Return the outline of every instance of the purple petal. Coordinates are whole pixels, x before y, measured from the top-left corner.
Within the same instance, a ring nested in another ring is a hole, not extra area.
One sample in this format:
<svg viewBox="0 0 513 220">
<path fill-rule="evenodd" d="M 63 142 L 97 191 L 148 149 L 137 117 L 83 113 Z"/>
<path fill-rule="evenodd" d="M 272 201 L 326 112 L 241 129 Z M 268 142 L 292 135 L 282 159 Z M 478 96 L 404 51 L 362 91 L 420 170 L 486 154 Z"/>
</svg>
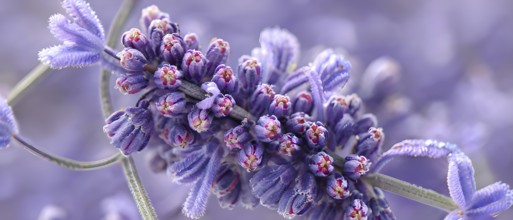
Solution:
<svg viewBox="0 0 513 220">
<path fill-rule="evenodd" d="M 64 42 L 64 45 L 79 45 L 85 47 L 93 49 L 91 50 L 99 51 L 103 50 L 104 45 L 102 39 L 75 23 L 70 22 L 63 14 L 57 14 L 50 17 L 49 22 L 49 28 L 52 34 L 59 40 Z"/>
<path fill-rule="evenodd" d="M 86 29 L 90 32 L 94 34 L 103 40 L 104 38 L 104 30 L 99 20 L 96 15 L 95 11 L 93 11 L 88 3 L 84 1 L 80 0 L 66 0 L 62 2 L 62 6 L 66 11 L 69 15 L 73 17 L 75 22 L 80 26 Z"/>
<path fill-rule="evenodd" d="M 465 213 L 470 216 L 477 215 L 488 215 L 492 216 L 509 208 L 510 208 L 513 203 L 513 193 L 510 189 L 509 185 L 499 182 L 490 185 L 477 191 L 471 201 Z"/>
<path fill-rule="evenodd" d="M 202 84 L 201 88 L 210 95 L 206 98 L 196 104 L 197 107 L 201 109 L 210 109 L 212 106 L 214 102 L 216 97 L 220 94 L 220 90 L 218 89 L 216 84 L 213 82 L 209 82 Z"/>
<path fill-rule="evenodd" d="M 394 158 L 402 156 L 419 157 L 426 157 L 434 159 L 444 157 L 453 152 L 458 150 L 457 146 L 453 144 L 431 140 L 405 140 L 396 144 L 386 152 L 375 162 L 373 167 L 371 167 L 371 172 L 379 172 L 384 165 Z"/>
<path fill-rule="evenodd" d="M 9 144 L 13 133 L 18 133 L 17 123 L 16 123 L 11 107 L 7 104 L 7 100 L 0 96 L 0 149 L 7 147 Z"/>
<path fill-rule="evenodd" d="M 60 69 L 68 67 L 82 67 L 88 65 L 93 64 L 99 61 L 101 56 L 99 52 L 90 51 L 78 46 L 59 45 L 53 47 L 47 48 L 40 51 L 38 55 L 39 59 L 42 63 L 46 64 L 55 69 Z"/>
<path fill-rule="evenodd" d="M 476 187 L 474 177 L 474 170 L 472 164 L 470 160 L 466 155 L 461 152 L 455 152 L 448 156 L 449 161 L 448 176 L 447 178 L 450 196 L 454 201 L 460 208 L 465 208 L 470 202 L 476 191 Z"/>
<path fill-rule="evenodd" d="M 185 202 L 182 211 L 186 216 L 190 218 L 197 219 L 203 216 L 205 212 L 208 197 L 210 194 L 210 189 L 219 165 L 223 154 L 222 150 L 219 146 L 212 156 L 209 162 L 205 173 L 195 184 Z"/>
<path fill-rule="evenodd" d="M 324 121 L 324 105 L 323 107 L 324 99 L 324 93 L 321 81 L 316 71 L 312 69 L 308 70 L 310 71 L 306 71 L 311 89 L 314 100 L 314 105 L 317 112 L 317 116 L 319 121 Z"/>
</svg>

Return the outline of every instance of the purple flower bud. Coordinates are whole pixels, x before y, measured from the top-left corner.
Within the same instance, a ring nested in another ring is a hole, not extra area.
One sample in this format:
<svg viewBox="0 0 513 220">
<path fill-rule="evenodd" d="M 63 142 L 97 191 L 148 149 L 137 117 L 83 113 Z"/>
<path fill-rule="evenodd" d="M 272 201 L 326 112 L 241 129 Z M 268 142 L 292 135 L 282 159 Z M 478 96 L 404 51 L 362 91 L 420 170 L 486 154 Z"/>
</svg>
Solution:
<svg viewBox="0 0 513 220">
<path fill-rule="evenodd" d="M 299 138 L 294 135 L 295 134 L 287 133 L 280 138 L 278 145 L 278 152 L 283 155 L 290 156 L 292 156 L 301 149 L 300 144 Z"/>
<path fill-rule="evenodd" d="M 216 176 L 213 183 L 211 190 L 214 195 L 218 196 L 218 197 L 227 195 L 229 193 L 237 187 L 240 182 L 240 174 L 232 169 L 230 164 L 226 163 L 223 163 L 217 172 Z"/>
<path fill-rule="evenodd" d="M 13 114 L 12 109 L 8 104 L 6 99 L 1 96 L 0 97 L 0 149 L 7 148 L 5 147 L 9 146 L 12 134 L 17 133 L 18 133 L 17 123 L 15 119 Z"/>
<path fill-rule="evenodd" d="M 162 43 L 163 37 L 167 34 L 179 33 L 178 25 L 169 21 L 167 18 L 163 18 L 165 19 L 156 19 L 152 21 L 151 22 L 148 28 L 148 31 L 151 42 L 153 46 L 153 49 L 157 55 L 160 55 L 160 48 Z"/>
<path fill-rule="evenodd" d="M 321 122 L 316 122 L 314 123 L 309 123 L 309 125 L 305 133 L 305 136 L 307 143 L 308 148 L 310 152 L 318 152 L 322 150 L 323 150 L 327 143 L 328 137 L 328 131 Z"/>
<path fill-rule="evenodd" d="M 176 33 L 172 33 L 174 34 L 167 34 L 163 37 L 161 46 L 160 47 L 160 52 L 165 61 L 173 65 L 179 66 L 182 64 L 182 60 L 186 51 L 186 47 L 185 43 L 180 35 Z"/>
<path fill-rule="evenodd" d="M 339 200 L 347 198 L 351 195 L 351 193 L 349 189 L 349 183 L 340 173 L 336 172 L 331 175 L 328 178 L 326 188 L 327 186 L 326 191 L 329 196 L 334 199 Z"/>
<path fill-rule="evenodd" d="M 180 124 L 175 124 L 169 129 L 167 137 L 164 138 L 165 142 L 172 146 L 184 148 L 194 143 L 195 141 L 195 133 L 193 132 L 187 127 Z"/>
<path fill-rule="evenodd" d="M 229 210 L 233 209 L 239 200 L 241 193 L 242 193 L 241 188 L 241 183 L 235 185 L 235 189 L 231 190 L 228 194 L 218 197 L 219 204 L 221 208 L 225 209 L 229 209 Z"/>
<path fill-rule="evenodd" d="M 340 121 L 335 125 L 334 132 L 334 136 L 336 145 L 341 145 L 341 146 L 345 145 L 345 144 L 354 133 L 354 119 L 348 114 L 344 114 L 344 115 Z"/>
<path fill-rule="evenodd" d="M 365 114 L 358 118 L 358 119 L 355 124 L 355 129 L 354 133 L 357 134 L 363 133 L 369 131 L 370 128 L 372 127 L 376 127 L 377 125 L 377 121 L 376 117 L 372 114 Z"/>
<path fill-rule="evenodd" d="M 348 102 L 348 106 L 347 113 L 354 117 L 356 116 L 362 105 L 362 101 L 360 97 L 359 96 L 355 94 L 352 94 L 345 97 L 347 102 Z"/>
<path fill-rule="evenodd" d="M 189 125 L 191 128 L 199 133 L 205 132 L 206 131 L 211 127 L 214 116 L 213 115 L 209 109 L 200 109 L 195 106 L 194 106 L 191 112 L 189 112 L 188 117 L 187 116 Z"/>
<path fill-rule="evenodd" d="M 251 172 L 255 170 L 260 166 L 264 152 L 264 148 L 262 144 L 259 142 L 254 140 L 246 143 L 241 151 L 239 151 L 239 164 L 249 172 Z"/>
<path fill-rule="evenodd" d="M 207 69 L 206 73 L 208 77 L 214 74 L 215 70 L 220 64 L 224 64 L 226 62 L 227 58 L 230 53 L 230 46 L 228 42 L 221 39 L 213 39 L 210 44 L 208 49 L 206 53 L 206 57 L 208 61 L 207 64 Z"/>
<path fill-rule="evenodd" d="M 350 62 L 346 60 L 341 56 L 336 54 L 331 50 L 327 49 L 317 56 L 313 62 L 312 66 L 317 72 L 320 76 L 323 86 L 325 90 L 330 91 L 336 88 L 341 88 L 346 84 L 349 79 L 349 71 L 351 70 L 351 66 Z"/>
<path fill-rule="evenodd" d="M 154 124 L 151 112 L 147 108 L 148 104 L 143 101 L 142 107 L 135 107 L 129 108 L 115 112 L 105 120 L 106 125 L 103 128 L 103 130 L 111 140 L 110 143 L 121 150 L 124 155 L 128 155 L 136 151 L 139 151 L 145 148 L 150 139 Z"/>
<path fill-rule="evenodd" d="M 294 187 L 286 191 L 281 197 L 279 202 L 278 213 L 286 218 L 290 219 L 298 215 L 304 214 L 312 205 L 317 195 L 317 186 L 315 178 L 312 174 L 308 173 L 298 175 L 296 179 Z"/>
<path fill-rule="evenodd" d="M 153 79 L 156 86 L 161 89 L 176 89 L 181 85 L 182 73 L 182 72 L 178 70 L 176 66 L 167 64 L 164 64 L 164 65 L 158 68 L 154 75 Z"/>
<path fill-rule="evenodd" d="M 345 115 L 343 114 L 347 112 L 349 105 L 349 103 L 345 96 L 334 95 L 328 100 L 328 104 L 326 108 L 326 115 L 331 119 L 327 121 L 328 126 L 333 126 Z"/>
<path fill-rule="evenodd" d="M 282 196 L 287 188 L 297 175 L 297 171 L 289 164 L 283 164 L 279 165 L 269 165 L 260 170 L 250 179 L 249 183 L 251 187 L 253 193 L 256 197 L 260 199 L 260 203 L 264 206 L 270 208 L 276 208 Z"/>
<path fill-rule="evenodd" d="M 312 173 L 316 176 L 322 177 L 326 177 L 332 173 L 334 169 L 333 164 L 333 158 L 329 155 L 323 151 L 322 151 L 312 155 L 309 159 L 309 168 Z"/>
<path fill-rule="evenodd" d="M 219 94 L 215 99 L 214 104 L 211 109 L 215 116 L 218 117 L 224 117 L 228 116 L 233 109 L 233 105 L 234 107 L 236 105 L 235 101 L 231 95 L 225 95 Z"/>
<path fill-rule="evenodd" d="M 115 88 L 119 90 L 121 93 L 126 94 L 134 94 L 142 90 L 147 87 L 149 83 L 147 79 L 142 75 L 132 75 L 120 74 L 117 78 Z"/>
<path fill-rule="evenodd" d="M 144 55 L 147 59 L 151 60 L 153 59 L 155 55 L 152 48 L 149 40 L 140 30 L 136 28 L 129 29 L 131 30 L 125 32 L 122 36 L 122 43 L 125 47 L 129 47 L 137 50 L 144 54 Z"/>
<path fill-rule="evenodd" d="M 304 112 L 308 114 L 310 114 L 313 108 L 313 98 L 311 93 L 303 91 L 303 92 L 298 93 L 292 102 L 292 108 L 294 112 Z"/>
<path fill-rule="evenodd" d="M 237 83 L 236 78 L 233 72 L 231 67 L 221 64 L 215 69 L 215 72 L 211 81 L 214 82 L 223 93 L 232 93 L 236 91 L 237 87 Z"/>
<path fill-rule="evenodd" d="M 227 147 L 232 150 L 235 149 L 242 149 L 245 143 L 246 143 L 251 139 L 251 135 L 250 134 L 247 130 L 244 125 L 239 125 L 235 127 L 230 129 L 225 133 L 224 137 L 224 141 Z"/>
<path fill-rule="evenodd" d="M 255 59 L 251 58 L 239 64 L 238 68 L 237 77 L 239 80 L 241 84 L 242 91 L 246 94 L 252 94 L 261 80 L 261 67 L 259 62 Z"/>
<path fill-rule="evenodd" d="M 195 83 L 200 83 L 205 75 L 206 71 L 206 66 L 207 60 L 203 54 L 199 51 L 195 50 L 188 50 L 185 54 L 182 63 L 182 69 L 185 77 Z"/>
<path fill-rule="evenodd" d="M 374 194 L 377 196 L 370 199 L 369 204 L 370 207 L 372 212 L 373 219 L 388 220 L 392 220 L 396 219 L 388 203 L 382 190 L 378 188 L 374 187 Z"/>
<path fill-rule="evenodd" d="M 311 117 L 307 114 L 303 112 L 299 112 L 292 114 L 289 118 L 286 123 L 286 129 L 300 136 L 304 134 L 305 131 L 309 128 L 309 124 L 311 121 Z"/>
<path fill-rule="evenodd" d="M 197 35 L 194 33 L 187 33 L 183 38 L 186 45 L 187 50 L 199 50 L 199 43 Z"/>
<path fill-rule="evenodd" d="M 361 176 L 366 174 L 369 170 L 371 163 L 366 157 L 358 155 L 352 154 L 349 155 L 345 157 L 346 161 L 344 164 L 343 169 L 345 175 L 350 178 L 354 180 L 358 180 Z"/>
<path fill-rule="evenodd" d="M 172 117 L 177 116 L 183 114 L 187 112 L 185 95 L 183 93 L 179 92 L 172 92 L 164 95 L 160 97 L 159 98 L 157 102 L 155 102 L 156 109 L 158 110 L 160 114 L 166 117 Z"/>
<path fill-rule="evenodd" d="M 133 73 L 129 73 L 127 74 L 131 74 L 142 73 L 143 70 L 144 72 L 144 65 L 148 63 L 148 62 L 144 55 L 139 51 L 135 49 L 129 48 L 125 48 L 116 55 L 120 58 L 120 65 L 126 70 L 130 72 L 135 72 Z"/>
<path fill-rule="evenodd" d="M 384 134 L 382 130 L 382 128 L 377 128 L 371 127 L 366 134 L 362 135 L 358 141 L 356 145 L 356 150 L 357 154 L 364 155 L 370 158 L 371 159 L 375 159 L 376 156 L 377 158 L 377 154 L 381 147 L 384 138 Z"/>
<path fill-rule="evenodd" d="M 155 5 L 152 5 L 143 9 L 142 10 L 142 14 L 140 20 L 140 24 L 143 29 L 148 30 L 149 27 L 152 21 L 158 19 L 169 19 L 169 15 L 166 13 L 161 12 L 159 8 Z"/>
<path fill-rule="evenodd" d="M 271 114 L 277 116 L 278 118 L 282 118 L 287 116 L 291 114 L 292 110 L 292 105 L 288 96 L 278 94 L 274 96 L 273 100 L 269 106 L 269 110 L 268 108 L 269 114 Z"/>
<path fill-rule="evenodd" d="M 345 217 L 349 220 L 368 220 L 371 213 L 371 211 L 363 201 L 359 199 L 356 199 L 352 201 L 351 206 L 348 206 L 346 211 L 345 213 Z"/>
<path fill-rule="evenodd" d="M 268 108 L 273 100 L 275 95 L 275 92 L 270 84 L 259 84 L 256 89 L 253 93 L 251 97 L 249 105 L 250 107 L 251 113 L 258 116 L 264 114 L 267 109 L 268 111 Z"/>
<path fill-rule="evenodd" d="M 258 139 L 263 142 L 270 142 L 279 138 L 281 134 L 281 124 L 277 117 L 273 115 L 264 115 L 259 118 L 256 125 L 255 126 L 255 132 Z"/>
</svg>

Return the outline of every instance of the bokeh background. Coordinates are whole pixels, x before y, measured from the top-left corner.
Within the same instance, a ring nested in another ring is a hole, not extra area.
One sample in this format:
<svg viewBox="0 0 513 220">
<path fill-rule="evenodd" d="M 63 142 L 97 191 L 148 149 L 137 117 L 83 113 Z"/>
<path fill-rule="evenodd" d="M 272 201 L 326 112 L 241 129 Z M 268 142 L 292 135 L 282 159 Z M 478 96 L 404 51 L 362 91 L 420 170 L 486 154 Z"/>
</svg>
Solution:
<svg viewBox="0 0 513 220">
<path fill-rule="evenodd" d="M 513 186 L 513 87 L 513 0 L 430 0 L 414 1 L 402 0 L 380 1 L 274 0 L 242 1 L 233 0 L 211 1 L 190 0 L 186 1 L 140 1 L 125 29 L 137 27 L 141 8 L 155 3 L 181 25 L 182 33 L 197 32 L 204 49 L 212 37 L 219 37 L 229 41 L 233 52 L 228 64 L 235 65 L 238 57 L 258 46 L 258 35 L 264 27 L 280 26 L 297 35 L 302 47 L 301 65 L 305 65 L 323 48 L 331 47 L 345 52 L 354 65 L 349 92 L 361 92 L 367 66 L 376 59 L 385 56 L 395 60 L 400 68 L 390 91 L 384 99 L 373 100 L 367 110 L 376 113 L 385 132 L 387 146 L 406 138 L 435 138 L 456 143 L 473 159 L 478 188 L 500 180 Z M 0 152 L 0 219 L 14 220 L 37 219 L 140 219 L 119 166 L 91 172 L 73 172 L 41 160 L 22 150 L 16 143 Z M 13 107 L 23 136 L 46 151 L 78 160 L 100 159 L 115 152 L 102 132 L 103 120 L 99 104 L 99 66 L 78 69 L 55 70 L 29 90 Z M 0 0 L 0 94 L 6 96 L 14 85 L 37 64 L 37 51 L 58 43 L 47 30 L 48 17 L 55 13 L 64 13 L 58 0 L 45 1 L 27 0 Z M 164 174 L 154 174 L 149 170 L 147 153 L 143 152 L 134 156 L 143 181 L 160 217 L 164 219 L 185 219 L 180 212 L 181 205 L 188 192 L 188 187 L 176 185 Z M 386 174 L 446 193 L 446 160 L 417 159 L 396 159 L 384 170 Z M 443 219 L 444 213 L 428 206 L 387 194 L 398 219 Z M 242 218 L 247 219 L 283 219 L 277 213 L 264 208 L 248 211 L 239 207 L 232 211 L 220 209 L 212 196 L 204 219 Z M 121 0 L 104 1 L 90 0 L 105 28 L 109 27 Z M 116 108 L 133 105 L 135 97 L 128 97 L 112 92 Z M 497 219 L 513 219 L 513 212 L 509 210 Z"/>
</svg>

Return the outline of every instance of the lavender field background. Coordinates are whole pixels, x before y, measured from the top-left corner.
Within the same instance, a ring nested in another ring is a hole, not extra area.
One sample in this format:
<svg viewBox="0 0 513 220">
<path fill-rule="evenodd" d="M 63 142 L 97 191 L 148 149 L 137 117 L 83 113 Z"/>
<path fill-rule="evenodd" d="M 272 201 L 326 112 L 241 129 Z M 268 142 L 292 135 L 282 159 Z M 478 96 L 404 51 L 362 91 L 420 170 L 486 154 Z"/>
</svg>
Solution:
<svg viewBox="0 0 513 220">
<path fill-rule="evenodd" d="M 212 37 L 218 37 L 229 41 L 232 51 L 228 63 L 234 66 L 239 56 L 250 53 L 252 48 L 257 47 L 259 33 L 264 27 L 277 26 L 288 29 L 297 36 L 301 44 L 300 65 L 306 65 L 321 49 L 329 47 L 346 52 L 353 65 L 351 91 L 364 92 L 362 76 L 372 60 L 385 56 L 392 58 L 400 65 L 400 73 L 391 98 L 367 108 L 377 115 L 386 134 L 386 147 L 407 138 L 433 138 L 458 144 L 474 163 L 478 188 L 500 180 L 513 186 L 513 12 L 513 1 L 501 0 L 446 1 L 442 0 L 409 1 L 405 0 L 379 1 L 332 1 L 282 0 L 238 1 L 234 0 L 210 1 L 185 1 L 140 1 L 124 30 L 137 26 L 141 9 L 151 4 L 157 5 L 179 23 L 183 33 L 196 32 L 204 49 Z M 37 158 L 13 144 L 10 148 L 0 151 L 0 219 L 139 219 L 120 166 L 89 172 L 72 172 Z M 25 94 L 13 107 L 22 135 L 46 151 L 78 160 L 91 160 L 103 158 L 115 152 L 102 131 L 103 119 L 99 103 L 99 66 L 78 69 L 54 70 Z M 58 43 L 48 31 L 47 24 L 49 15 L 63 12 L 59 1 L 0 0 L 0 94 L 6 96 L 14 85 L 38 63 L 37 51 Z M 142 179 L 161 219 L 186 219 L 180 212 L 181 205 L 188 192 L 188 187 L 176 185 L 164 174 L 153 174 L 148 167 L 148 155 L 144 151 L 134 155 Z M 446 194 L 446 160 L 397 159 L 389 164 L 384 173 Z M 442 219 L 446 213 L 387 193 L 392 208 L 398 219 Z M 238 207 L 234 210 L 222 210 L 212 196 L 204 219 L 244 218 L 248 220 L 257 219 L 283 219 L 276 212 L 264 208 L 248 211 Z M 105 1 L 91 0 L 91 5 L 107 30 L 122 0 Z M 136 100 L 112 91 L 116 108 L 133 105 Z M 498 219 L 513 219 L 513 210 L 501 214 Z"/>
</svg>

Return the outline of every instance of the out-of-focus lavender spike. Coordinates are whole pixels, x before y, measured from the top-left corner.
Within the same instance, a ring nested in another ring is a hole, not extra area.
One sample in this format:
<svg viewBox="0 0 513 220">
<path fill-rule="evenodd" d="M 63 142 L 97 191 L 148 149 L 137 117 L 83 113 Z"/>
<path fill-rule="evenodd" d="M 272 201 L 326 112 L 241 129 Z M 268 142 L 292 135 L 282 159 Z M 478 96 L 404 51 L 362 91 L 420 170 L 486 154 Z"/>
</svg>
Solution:
<svg viewBox="0 0 513 220">
<path fill-rule="evenodd" d="M 185 78 L 190 80 L 194 82 L 195 83 L 201 83 L 204 76 L 205 76 L 206 70 L 207 59 L 205 57 L 200 51 L 194 50 L 188 50 L 185 54 L 183 58 L 182 65 L 182 70 L 185 77 Z"/>
<path fill-rule="evenodd" d="M 11 108 L 7 103 L 7 100 L 1 96 L 0 97 L 0 149 L 6 148 L 10 143 L 11 138 L 12 134 L 18 133 L 18 129 L 16 119 L 15 121 L 14 115 Z"/>
<path fill-rule="evenodd" d="M 205 212 L 207 203 L 208 196 L 210 195 L 210 189 L 214 180 L 215 175 L 220 164 L 221 159 L 223 154 L 223 151 L 221 147 L 216 146 L 214 150 L 207 166 L 205 169 L 204 174 L 195 184 L 192 189 L 184 204 L 182 211 L 186 216 L 190 218 L 197 219 L 203 216 Z M 211 143 L 208 145 L 219 144 L 217 143 Z"/>
<path fill-rule="evenodd" d="M 177 89 L 181 84 L 181 80 L 183 76 L 182 72 L 178 70 L 178 69 L 175 65 L 164 64 L 155 71 L 153 78 L 153 80 L 156 86 L 161 89 Z"/>
<path fill-rule="evenodd" d="M 449 143 L 432 140 L 412 139 L 414 140 L 405 140 L 394 145 L 377 160 L 371 168 L 371 173 L 379 172 L 384 166 L 388 162 L 392 159 L 396 157 L 408 156 L 415 157 L 421 157 L 438 158 L 445 157 L 449 154 L 459 150 L 457 146 L 453 144 Z"/>
<path fill-rule="evenodd" d="M 200 50 L 199 44 L 198 37 L 195 33 L 187 33 L 183 38 L 186 45 L 187 50 Z"/>
<path fill-rule="evenodd" d="M 361 116 L 360 116 L 356 122 L 355 125 L 354 130 L 355 128 L 355 134 L 358 134 L 369 131 L 370 128 L 372 127 L 376 127 L 377 125 L 377 119 L 375 115 L 371 114 L 365 114 Z"/>
<path fill-rule="evenodd" d="M 230 94 L 234 93 L 237 89 L 237 80 L 235 76 L 231 67 L 223 64 L 221 64 L 215 69 L 214 74 L 211 81 L 215 83 L 219 89 L 220 90 L 224 93 L 230 93 Z"/>
<path fill-rule="evenodd" d="M 205 55 L 208 61 L 207 64 L 206 76 L 211 76 L 215 73 L 215 69 L 221 64 L 225 64 L 230 53 L 230 46 L 228 42 L 221 39 L 213 39 L 211 42 Z"/>
<path fill-rule="evenodd" d="M 149 40 L 147 36 L 143 34 L 140 30 L 136 28 L 133 28 L 128 31 L 125 32 L 122 36 L 122 43 L 125 47 L 129 47 L 138 50 L 145 55 L 145 57 L 149 60 L 153 60 L 155 56 L 154 52 L 152 48 Z"/>
<path fill-rule="evenodd" d="M 172 33 L 174 34 L 166 34 L 162 39 L 162 43 L 160 47 L 160 53 L 164 60 L 170 64 L 175 65 L 179 67 L 182 65 L 182 60 L 186 51 L 186 47 L 185 43 L 180 35 L 176 33 Z"/>
<path fill-rule="evenodd" d="M 262 81 L 273 85 L 285 73 L 290 71 L 298 61 L 300 49 L 299 43 L 296 37 L 287 30 L 276 27 L 274 28 L 268 28 L 263 30 L 260 35 L 261 50 L 262 55 L 271 57 L 268 62 L 263 65 L 266 70 L 263 74 Z"/>
<path fill-rule="evenodd" d="M 310 71 L 306 71 L 306 75 L 307 75 L 310 86 L 314 101 L 314 108 L 316 111 L 316 115 L 318 119 L 318 120 L 323 121 L 325 120 L 324 105 L 325 100 L 324 97 L 324 90 L 321 81 L 319 77 L 318 72 L 313 69 L 308 70 Z"/>
<path fill-rule="evenodd" d="M 133 94 L 137 93 L 147 87 L 149 84 L 148 80 L 143 76 L 145 75 L 134 75 L 120 74 L 117 78 L 116 80 L 115 87 L 117 89 L 122 93 L 126 95 L 127 94 Z"/>
<path fill-rule="evenodd" d="M 387 57 L 381 57 L 371 62 L 365 71 L 360 82 L 360 90 L 359 94 L 366 99 L 371 99 L 375 100 L 377 99 L 381 99 L 390 94 L 393 90 L 398 85 L 400 78 L 400 67 L 399 63 L 391 58 Z"/>
<path fill-rule="evenodd" d="M 152 21 L 155 20 L 159 19 L 161 20 L 166 19 L 170 20 L 169 14 L 160 11 L 160 10 L 156 5 L 152 5 L 142 9 L 141 16 L 139 21 L 142 28 L 146 31 L 148 31 L 148 29 Z"/>
</svg>

